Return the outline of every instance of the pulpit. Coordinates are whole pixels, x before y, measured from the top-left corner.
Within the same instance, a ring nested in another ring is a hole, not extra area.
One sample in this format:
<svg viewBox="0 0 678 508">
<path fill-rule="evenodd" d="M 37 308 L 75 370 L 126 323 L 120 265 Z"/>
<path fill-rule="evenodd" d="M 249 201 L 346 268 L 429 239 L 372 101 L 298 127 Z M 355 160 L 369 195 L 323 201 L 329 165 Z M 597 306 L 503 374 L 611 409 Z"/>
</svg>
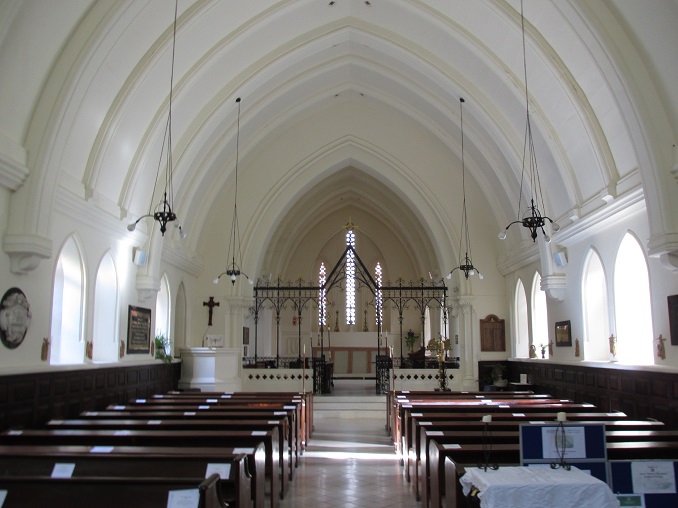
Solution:
<svg viewBox="0 0 678 508">
<path fill-rule="evenodd" d="M 241 368 L 242 360 L 240 348 L 221 348 L 195 347 L 181 349 L 182 367 L 182 374 L 178 385 L 180 390 L 191 389 L 199 389 L 203 391 L 241 391 Z"/>
</svg>

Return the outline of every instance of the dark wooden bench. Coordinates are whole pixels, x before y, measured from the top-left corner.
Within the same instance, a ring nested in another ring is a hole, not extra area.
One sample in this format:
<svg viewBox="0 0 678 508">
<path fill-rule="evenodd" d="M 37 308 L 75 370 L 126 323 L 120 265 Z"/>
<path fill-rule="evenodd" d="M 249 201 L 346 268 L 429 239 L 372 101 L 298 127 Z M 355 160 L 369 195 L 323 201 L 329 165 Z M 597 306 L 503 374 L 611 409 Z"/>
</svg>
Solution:
<svg viewBox="0 0 678 508">
<path fill-rule="evenodd" d="M 419 445 L 419 428 L 420 422 L 429 422 L 435 426 L 444 426 L 447 422 L 461 425 L 465 422 L 469 422 L 472 426 L 476 425 L 481 426 L 485 425 L 480 421 L 487 412 L 472 412 L 464 413 L 436 412 L 416 413 L 412 412 L 407 415 L 408 423 L 402 441 L 402 448 L 406 457 L 405 468 L 406 480 L 411 481 L 412 469 L 412 463 L 415 456 L 418 461 L 421 451 Z M 556 421 L 557 412 L 532 413 L 512 412 L 496 412 L 492 413 L 494 425 L 502 421 L 511 422 L 518 424 L 533 421 Z M 570 421 L 588 420 L 597 421 L 622 421 L 627 415 L 621 412 L 606 413 L 594 412 L 570 412 L 567 416 Z M 647 421 L 641 425 L 659 424 L 660 423 Z"/>
<path fill-rule="evenodd" d="M 260 402 L 214 398 L 207 397 L 192 401 L 189 397 L 180 400 L 148 399 L 135 399 L 133 403 L 124 405 L 109 405 L 106 410 L 131 411 L 166 411 L 183 412 L 189 415 L 194 412 L 215 411 L 274 413 L 280 413 L 284 412 L 289 416 L 290 435 L 289 441 L 295 445 L 294 466 L 298 466 L 299 452 L 301 445 L 301 438 L 299 422 L 301 411 L 301 403 L 295 402 L 268 401 L 264 400 Z"/>
<path fill-rule="evenodd" d="M 249 507 L 255 501 L 255 507 L 263 507 L 263 495 L 252 497 L 256 493 L 249 470 L 256 467 L 248 467 L 248 456 L 232 449 L 204 448 L 199 449 L 160 447 L 138 447 L 114 448 L 103 453 L 95 453 L 90 446 L 0 446 L 0 477 L 52 477 L 56 465 L 69 465 L 73 468 L 68 477 L 75 478 L 167 478 L 206 479 L 209 464 L 228 464 L 229 474 L 221 476 L 219 483 L 222 500 L 230 506 Z M 264 448 L 261 444 L 257 450 L 252 449 L 252 466 L 258 461 L 259 485 L 263 486 Z"/>
<path fill-rule="evenodd" d="M 198 392 L 202 395 L 213 397 L 220 397 L 223 395 L 231 395 L 231 399 L 238 399 L 250 397 L 265 397 L 269 396 L 283 398 L 301 399 L 302 403 L 301 434 L 302 438 L 302 445 L 301 450 L 303 450 L 311 436 L 314 424 L 313 420 L 314 402 L 314 397 L 313 392 L 217 392 L 204 392 Z M 194 392 L 171 391 L 164 394 L 155 395 L 154 398 L 161 398 L 169 396 L 184 396 Z"/>
<path fill-rule="evenodd" d="M 2 508 L 23 508 L 53 506 L 75 508 L 118 508 L 122 506 L 126 508 L 163 508 L 167 506 L 169 497 L 174 490 L 197 489 L 200 508 L 222 508 L 228 506 L 221 498 L 219 487 L 219 475 L 215 474 L 206 479 L 178 478 L 58 478 L 36 476 L 18 477 L 0 477 L 0 490 L 8 491 Z"/>
<path fill-rule="evenodd" d="M 487 402 L 478 402 L 484 400 L 479 398 L 479 401 L 465 400 L 441 402 L 435 403 L 405 404 L 401 406 L 399 420 L 399 427 L 403 431 L 411 426 L 410 419 L 412 414 L 429 413 L 445 413 L 451 415 L 456 413 L 481 412 L 485 414 L 514 413 L 573 412 L 596 412 L 596 408 L 591 404 L 577 404 L 561 399 L 518 399 Z M 400 457 L 404 462 L 406 450 L 403 440 L 404 434 L 399 434 L 399 441 L 394 444 Z"/>
<path fill-rule="evenodd" d="M 13 445 L 74 445 L 97 446 L 156 446 L 233 448 L 240 447 L 255 447 L 260 443 L 264 443 L 265 453 L 265 466 L 267 482 L 270 487 L 271 507 L 276 508 L 285 494 L 281 488 L 280 475 L 285 471 L 280 469 L 279 435 L 277 427 L 268 430 L 254 431 L 203 431 L 189 430 L 185 431 L 141 430 L 122 429 L 118 430 L 70 430 L 30 429 L 18 431 L 6 431 L 0 434 L 0 444 Z"/>
<path fill-rule="evenodd" d="M 422 444 L 421 435 L 422 427 L 431 430 L 452 430 L 457 431 L 482 430 L 485 424 L 481 421 L 482 415 L 473 420 L 438 420 L 435 416 L 427 419 L 415 417 L 411 418 L 411 428 L 412 444 L 409 450 L 406 465 L 406 476 L 409 474 L 415 477 L 415 492 L 419 495 L 418 479 L 419 475 L 419 467 L 422 453 L 426 450 L 426 443 Z M 610 426 L 610 430 L 617 428 L 627 430 L 660 429 L 664 427 L 663 423 L 655 421 L 610 420 L 611 415 L 620 415 L 624 417 L 624 413 L 570 413 L 567 418 L 571 421 L 594 423 L 603 423 Z M 532 418 L 533 414 L 496 414 L 489 428 L 493 431 L 498 430 L 512 430 L 517 432 L 521 424 L 542 422 L 544 423 L 556 421 L 556 413 L 541 413 L 545 418 Z M 447 415 L 443 418 L 451 418 L 451 415 Z"/>
<path fill-rule="evenodd" d="M 521 400 L 530 401 L 560 401 L 547 395 L 522 392 L 442 392 L 446 395 L 437 395 L 421 396 L 409 398 L 401 397 L 391 397 L 388 407 L 389 414 L 391 435 L 395 442 L 396 446 L 402 436 L 403 428 L 402 418 L 405 409 L 410 409 L 418 407 L 423 409 L 426 405 L 437 406 L 444 405 L 448 403 L 460 404 L 464 402 L 478 406 L 484 405 L 484 401 L 517 401 Z M 440 392 L 426 392 L 435 394 Z"/>
<path fill-rule="evenodd" d="M 283 492 L 288 492 L 288 482 L 293 478 L 293 450 L 288 441 L 288 428 L 286 416 L 270 417 L 266 419 L 243 419 L 237 418 L 223 419 L 203 419 L 196 415 L 185 419 L 159 418 L 157 414 L 150 412 L 148 418 L 132 417 L 123 419 L 119 418 L 107 418 L 93 417 L 80 419 L 58 420 L 50 420 L 45 427 L 55 429 L 78 429 L 147 430 L 151 429 L 167 431 L 180 430 L 197 430 L 201 431 L 212 430 L 266 430 L 277 427 L 280 436 L 279 445 L 279 455 L 281 459 L 281 470 L 287 472 L 281 478 Z"/>
</svg>

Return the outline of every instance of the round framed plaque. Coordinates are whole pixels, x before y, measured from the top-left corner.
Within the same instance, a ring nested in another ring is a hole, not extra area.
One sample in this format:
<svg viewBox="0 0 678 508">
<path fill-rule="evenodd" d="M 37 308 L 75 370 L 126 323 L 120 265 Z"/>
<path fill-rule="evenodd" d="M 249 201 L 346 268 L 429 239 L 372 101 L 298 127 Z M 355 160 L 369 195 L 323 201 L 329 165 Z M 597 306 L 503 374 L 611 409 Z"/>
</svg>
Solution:
<svg viewBox="0 0 678 508">
<path fill-rule="evenodd" d="M 19 288 L 13 287 L 8 290 L 3 296 L 0 302 L 0 338 L 5 346 L 10 349 L 18 347 L 23 341 L 31 322 L 31 316 L 30 306 L 24 293 Z"/>
</svg>

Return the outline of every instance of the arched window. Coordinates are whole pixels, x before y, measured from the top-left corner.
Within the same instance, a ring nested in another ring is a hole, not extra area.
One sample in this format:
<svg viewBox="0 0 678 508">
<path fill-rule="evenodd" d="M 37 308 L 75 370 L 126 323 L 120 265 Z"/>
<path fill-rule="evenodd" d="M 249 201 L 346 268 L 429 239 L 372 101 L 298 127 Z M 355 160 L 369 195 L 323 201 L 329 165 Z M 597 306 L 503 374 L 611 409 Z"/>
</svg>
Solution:
<svg viewBox="0 0 678 508">
<path fill-rule="evenodd" d="M 160 287 L 156 301 L 156 321 L 155 323 L 156 335 L 162 335 L 172 343 L 170 332 L 171 305 L 169 283 L 166 275 L 163 275 L 160 282 Z"/>
<path fill-rule="evenodd" d="M 118 284 L 115 266 L 111 254 L 107 252 L 102 259 L 98 269 L 95 284 L 93 332 L 93 361 L 106 362 L 114 362 L 118 360 L 118 354 L 119 350 L 117 342 L 118 329 L 117 322 Z"/>
<path fill-rule="evenodd" d="M 608 339 L 610 334 L 608 301 L 606 276 L 599 255 L 592 249 L 587 256 L 584 266 L 581 288 L 582 292 L 582 298 L 584 329 L 583 357 L 588 360 L 609 360 L 609 343 Z"/>
<path fill-rule="evenodd" d="M 617 343 L 616 348 L 616 359 L 624 363 L 645 364 L 653 364 L 653 333 L 651 311 L 649 277 L 647 263 L 643 250 L 635 237 L 627 233 L 620 244 L 615 264 L 614 287 L 616 326 Z"/>
<path fill-rule="evenodd" d="M 515 330 L 516 344 L 515 353 L 516 357 L 529 357 L 529 338 L 528 315 L 528 308 L 525 290 L 522 282 L 519 278 L 516 285 L 514 300 L 515 310 Z"/>
<path fill-rule="evenodd" d="M 355 254 L 353 250 L 349 250 L 346 254 L 345 265 L 345 283 L 346 305 L 346 325 L 356 325 L 356 284 L 355 279 L 356 275 L 355 258 Z M 346 246 L 351 247 L 355 249 L 355 234 L 352 229 L 348 229 L 346 235 Z"/>
<path fill-rule="evenodd" d="M 59 255 L 54 276 L 52 309 L 51 338 L 52 344 L 51 348 L 50 363 L 55 365 L 66 364 L 79 364 L 84 362 L 83 322 L 84 317 L 85 273 L 80 250 L 75 240 L 72 236 L 65 243 Z"/>
<path fill-rule="evenodd" d="M 541 276 L 537 272 L 533 280 L 532 293 L 532 342 L 536 347 L 539 353 L 538 356 L 541 356 L 541 351 L 543 347 L 548 345 L 549 341 L 548 326 L 547 304 L 545 292 L 541 290 Z M 546 347 L 544 357 L 548 359 L 549 355 L 548 347 Z"/>
</svg>

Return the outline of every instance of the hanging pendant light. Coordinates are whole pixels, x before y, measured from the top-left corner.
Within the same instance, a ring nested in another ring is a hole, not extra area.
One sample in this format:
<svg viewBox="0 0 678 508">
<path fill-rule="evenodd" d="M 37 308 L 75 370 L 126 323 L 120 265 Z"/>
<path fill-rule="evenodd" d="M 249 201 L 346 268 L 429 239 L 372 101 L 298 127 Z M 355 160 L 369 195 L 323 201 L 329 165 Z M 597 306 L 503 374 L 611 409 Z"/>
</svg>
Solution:
<svg viewBox="0 0 678 508">
<path fill-rule="evenodd" d="M 155 208 L 152 213 L 149 207 L 149 212 L 127 226 L 128 231 L 134 231 L 138 223 L 143 219 L 147 217 L 151 217 L 160 224 L 160 229 L 162 236 L 166 233 L 168 223 L 176 221 L 177 216 L 173 209 L 174 205 L 173 198 L 173 172 L 172 149 L 172 121 L 173 87 L 175 59 L 178 0 L 176 0 L 175 5 L 171 62 L 170 85 L 168 115 L 164 137 L 160 155 L 155 183 L 157 186 L 158 178 L 162 164 L 163 154 L 166 148 L 166 158 L 167 166 L 165 174 L 165 187 L 162 200 Z M 175 227 L 177 227 L 181 238 L 186 238 L 186 232 L 178 222 Z M 155 195 L 155 187 L 152 195 Z"/>
<path fill-rule="evenodd" d="M 217 284 L 223 275 L 228 275 L 233 286 L 238 276 L 243 275 L 252 286 L 253 282 L 241 269 L 242 260 L 240 236 L 237 211 L 238 182 L 239 145 L 241 100 L 238 96 L 236 100 L 238 107 L 236 147 L 235 180 L 234 207 L 231 233 L 230 233 L 227 259 L 231 258 L 231 263 L 228 265 L 227 270 L 223 272 L 213 280 L 213 284 Z M 238 262 L 236 264 L 236 255 Z"/>
<path fill-rule="evenodd" d="M 473 264 L 471 258 L 470 236 L 468 226 L 468 221 L 465 190 L 465 168 L 464 145 L 463 109 L 464 98 L 460 98 L 461 139 L 462 169 L 462 181 L 463 201 L 461 225 L 461 232 L 459 250 L 460 256 L 462 251 L 462 241 L 464 244 L 464 250 L 465 254 L 463 258 L 460 258 L 460 264 L 449 272 L 446 279 L 451 279 L 453 272 L 458 269 L 462 271 L 467 279 L 477 273 L 480 280 L 484 277 Z"/>
<path fill-rule="evenodd" d="M 549 243 L 551 239 L 543 227 L 550 222 L 553 233 L 559 231 L 559 225 L 550 218 L 542 213 L 545 209 L 533 140 L 529 111 L 529 99 L 527 73 L 526 59 L 525 26 L 523 10 L 523 1 L 521 0 L 521 21 L 525 87 L 526 115 L 526 127 L 520 190 L 518 205 L 518 219 L 512 222 L 503 230 L 499 234 L 499 238 L 503 240 L 506 238 L 506 233 L 513 224 L 521 224 L 530 231 L 533 242 L 537 239 L 539 230 L 543 234 L 545 243 Z M 527 184 L 531 195 L 530 204 L 520 218 L 523 193 L 523 187 Z M 528 181 L 525 183 L 526 173 Z"/>
</svg>

